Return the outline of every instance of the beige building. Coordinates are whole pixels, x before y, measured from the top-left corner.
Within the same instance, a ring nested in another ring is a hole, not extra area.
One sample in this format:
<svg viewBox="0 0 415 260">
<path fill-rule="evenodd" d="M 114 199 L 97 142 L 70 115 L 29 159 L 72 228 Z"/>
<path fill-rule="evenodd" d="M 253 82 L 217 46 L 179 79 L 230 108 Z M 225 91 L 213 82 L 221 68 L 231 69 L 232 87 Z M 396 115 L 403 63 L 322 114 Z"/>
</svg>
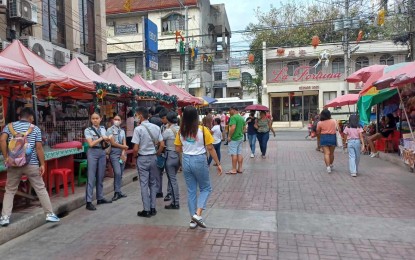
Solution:
<svg viewBox="0 0 415 260">
<path fill-rule="evenodd" d="M 185 37 L 185 9 L 179 2 L 183 2 L 188 8 L 188 36 L 190 49 L 189 54 L 189 92 L 196 96 L 206 95 L 212 88 L 212 67 L 216 61 L 222 60 L 226 61 L 229 56 L 230 28 L 224 4 L 211 5 L 209 0 L 193 0 L 179 1 L 175 0 L 157 1 L 131 1 L 131 10 L 125 10 L 124 1 L 114 0 L 107 0 L 108 54 L 109 60 L 116 64 L 119 69 L 128 75 L 143 74 L 143 18 L 147 18 L 158 26 L 158 70 L 146 73 L 147 80 L 154 80 L 161 79 L 184 88 L 185 55 L 179 52 L 181 37 L 176 37 L 176 32 L 180 32 L 181 36 Z"/>
<path fill-rule="evenodd" d="M 50 63 L 60 68 L 67 63 L 73 58 L 77 57 L 87 64 L 97 72 L 100 73 L 107 58 L 106 27 L 106 13 L 105 0 L 40 0 L 36 1 L 26 0 L 2 0 L 0 3 L 0 19 L 8 22 L 0 24 L 1 49 L 5 48 L 9 42 L 15 39 L 19 39 L 29 48 Z"/>
<path fill-rule="evenodd" d="M 274 120 L 281 126 L 302 126 L 304 122 L 309 120 L 310 116 L 315 114 L 322 110 L 325 104 L 330 100 L 344 94 L 348 86 L 349 93 L 358 93 L 362 87 L 362 84 L 348 84 L 345 80 L 345 71 L 342 44 L 319 45 L 315 50 L 312 46 L 281 49 L 266 47 L 264 42 L 263 61 L 263 89 L 262 104 L 269 106 Z M 406 46 L 394 45 L 391 41 L 378 42 L 361 42 L 354 50 L 350 57 L 349 75 L 355 71 L 367 66 L 377 64 L 383 64 L 390 65 L 406 61 L 408 54 L 408 50 Z M 333 109 L 334 117 L 340 118 L 345 117 L 349 111 L 348 107 Z"/>
</svg>

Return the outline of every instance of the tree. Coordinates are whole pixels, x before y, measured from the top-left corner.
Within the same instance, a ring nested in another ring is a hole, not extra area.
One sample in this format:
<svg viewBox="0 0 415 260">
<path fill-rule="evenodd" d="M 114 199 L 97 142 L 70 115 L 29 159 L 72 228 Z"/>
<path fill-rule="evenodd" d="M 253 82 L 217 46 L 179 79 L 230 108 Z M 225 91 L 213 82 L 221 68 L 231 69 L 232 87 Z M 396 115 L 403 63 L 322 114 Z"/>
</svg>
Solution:
<svg viewBox="0 0 415 260">
<path fill-rule="evenodd" d="M 342 6 L 338 5 L 331 5 L 319 3 L 314 3 L 309 5 L 292 1 L 292 3 L 282 3 L 279 9 L 271 5 L 269 12 L 262 12 L 259 7 L 255 10 L 255 14 L 259 22 L 256 24 L 249 24 L 246 29 L 247 30 L 246 37 L 250 42 L 250 53 L 254 54 L 254 60 L 253 64 L 258 75 L 262 80 L 262 44 L 265 40 L 267 47 L 285 47 L 304 46 L 311 45 L 311 40 L 313 36 L 318 35 L 322 43 L 342 42 L 343 31 L 334 31 L 334 21 L 341 18 L 343 11 Z M 350 10 L 350 17 L 358 17 L 360 25 L 359 29 L 349 31 L 349 37 L 350 41 L 356 40 L 359 30 L 365 31 L 363 40 L 383 40 L 387 39 L 391 40 L 397 36 L 395 32 L 409 32 L 408 14 L 389 14 L 385 19 L 385 25 L 381 27 L 376 25 L 376 14 L 372 13 L 373 9 L 364 4 L 354 4 Z"/>
</svg>

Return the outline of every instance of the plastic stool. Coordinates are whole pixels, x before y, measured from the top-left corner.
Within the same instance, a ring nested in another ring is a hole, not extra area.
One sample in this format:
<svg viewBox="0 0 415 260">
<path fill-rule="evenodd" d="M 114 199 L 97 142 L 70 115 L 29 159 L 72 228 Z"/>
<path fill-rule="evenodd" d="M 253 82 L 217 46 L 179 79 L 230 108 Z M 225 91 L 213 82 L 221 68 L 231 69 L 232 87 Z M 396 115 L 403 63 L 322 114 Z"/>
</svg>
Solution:
<svg viewBox="0 0 415 260">
<path fill-rule="evenodd" d="M 88 165 L 87 164 L 87 160 L 83 160 L 83 161 L 79 163 L 78 170 L 78 178 L 77 185 L 80 186 L 82 184 L 87 182 L 87 177 L 84 177 L 82 174 L 83 170 L 87 169 Z"/>
<path fill-rule="evenodd" d="M 54 177 L 54 175 L 59 175 L 62 177 L 64 189 L 64 196 L 67 197 L 68 195 L 68 175 L 72 176 L 71 177 L 71 180 L 72 192 L 74 195 L 74 176 L 72 170 L 67 168 L 58 168 L 60 169 L 55 169 L 51 170 L 49 181 L 49 193 L 52 194 L 52 185 Z M 55 177 L 55 185 L 56 193 L 59 194 L 60 192 L 60 186 L 59 188 L 58 178 Z"/>
</svg>

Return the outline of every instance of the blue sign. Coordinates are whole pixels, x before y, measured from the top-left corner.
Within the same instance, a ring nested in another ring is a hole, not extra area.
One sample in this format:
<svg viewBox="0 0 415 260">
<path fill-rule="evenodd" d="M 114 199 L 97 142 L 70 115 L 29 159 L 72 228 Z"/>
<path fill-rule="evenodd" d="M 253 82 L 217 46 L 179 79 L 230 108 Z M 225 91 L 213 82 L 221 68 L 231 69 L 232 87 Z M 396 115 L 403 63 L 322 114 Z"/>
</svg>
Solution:
<svg viewBox="0 0 415 260">
<path fill-rule="evenodd" d="M 147 18 L 145 18 L 145 41 L 146 51 L 150 51 L 155 54 L 158 53 L 158 30 L 157 25 Z"/>
<path fill-rule="evenodd" d="M 147 51 L 146 56 L 146 67 L 151 69 L 155 71 L 158 71 L 158 55 L 153 53 L 149 51 Z"/>
</svg>

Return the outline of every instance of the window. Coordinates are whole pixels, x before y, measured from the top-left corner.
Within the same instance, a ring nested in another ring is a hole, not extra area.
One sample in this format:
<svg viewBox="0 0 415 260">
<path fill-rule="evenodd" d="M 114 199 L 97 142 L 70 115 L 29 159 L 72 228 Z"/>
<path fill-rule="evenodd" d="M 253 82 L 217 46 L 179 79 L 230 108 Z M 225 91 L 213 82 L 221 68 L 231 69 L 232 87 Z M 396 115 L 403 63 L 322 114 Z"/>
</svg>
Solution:
<svg viewBox="0 0 415 260">
<path fill-rule="evenodd" d="M 222 79 L 222 72 L 214 72 L 214 81 L 221 81 Z"/>
<path fill-rule="evenodd" d="M 242 80 L 243 86 L 248 87 L 252 86 L 253 82 L 252 75 L 250 73 L 246 72 L 242 72 Z"/>
<path fill-rule="evenodd" d="M 80 38 L 81 52 L 86 53 L 91 55 L 95 55 L 95 21 L 94 4 L 94 0 L 79 0 L 79 8 L 80 20 L 79 18 L 80 26 Z"/>
<path fill-rule="evenodd" d="M 335 91 L 331 91 L 333 92 L 323 92 L 323 104 L 325 105 L 331 100 L 337 97 L 337 92 Z"/>
<path fill-rule="evenodd" d="M 356 71 L 357 71 L 365 67 L 368 67 L 369 65 L 369 59 L 367 57 L 361 56 L 356 59 L 355 70 Z"/>
<path fill-rule="evenodd" d="M 42 19 L 42 38 L 47 41 L 51 42 L 54 44 L 64 47 L 66 46 L 65 27 L 65 17 L 64 0 L 42 0 L 42 8 L 43 12 Z"/>
<path fill-rule="evenodd" d="M 380 64 L 383 65 L 394 65 L 394 57 L 389 54 L 386 54 L 380 57 Z"/>
<path fill-rule="evenodd" d="M 170 54 L 162 55 L 159 54 L 158 59 L 158 65 L 159 71 L 171 71 L 172 69 L 171 60 L 171 56 Z"/>
<path fill-rule="evenodd" d="M 335 58 L 332 62 L 332 73 L 344 73 L 344 59 L 342 58 Z"/>
<path fill-rule="evenodd" d="M 172 14 L 163 19 L 162 20 L 162 33 L 164 34 L 168 34 L 173 33 L 176 31 L 184 30 L 185 25 L 184 20 L 184 16 L 175 13 L 173 14 Z"/>
<path fill-rule="evenodd" d="M 316 59 L 314 59 L 309 62 L 309 66 L 312 68 L 309 69 L 309 73 L 312 74 L 316 74 L 322 70 L 323 64 L 319 64 L 315 69 L 314 67 L 318 62 L 320 60 Z"/>
<path fill-rule="evenodd" d="M 300 65 L 301 64 L 297 61 L 295 61 L 287 63 L 288 72 L 287 72 L 289 76 L 293 76 L 296 70 Z"/>
</svg>

